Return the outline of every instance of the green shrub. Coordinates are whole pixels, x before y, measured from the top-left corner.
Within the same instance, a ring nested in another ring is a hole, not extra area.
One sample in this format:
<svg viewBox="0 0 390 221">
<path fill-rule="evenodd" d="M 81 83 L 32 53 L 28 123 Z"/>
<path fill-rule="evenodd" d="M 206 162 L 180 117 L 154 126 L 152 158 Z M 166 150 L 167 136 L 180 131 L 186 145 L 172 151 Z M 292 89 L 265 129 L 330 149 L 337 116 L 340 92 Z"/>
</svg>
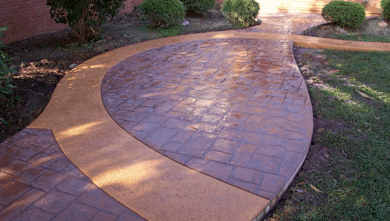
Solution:
<svg viewBox="0 0 390 221">
<path fill-rule="evenodd" d="M 189 12 L 195 15 L 199 15 L 203 16 L 207 14 L 207 12 L 213 8 L 214 8 L 215 4 L 215 0 L 181 0 L 186 8 L 187 10 L 187 12 Z"/>
<path fill-rule="evenodd" d="M 151 21 L 155 23 L 158 28 L 168 28 L 180 24 L 184 21 L 186 7 L 185 9 L 184 5 L 178 0 L 144 0 L 140 7 L 141 11 L 146 18 Z"/>
<path fill-rule="evenodd" d="M 381 0 L 380 4 L 382 12 L 382 16 L 387 20 L 390 19 L 390 0 Z"/>
<path fill-rule="evenodd" d="M 322 15 L 326 21 L 330 23 L 334 23 L 342 27 L 357 28 L 361 25 L 366 18 L 365 15 L 365 9 L 363 5 L 359 3 L 354 2 L 342 1 L 332 1 L 327 4 L 322 10 Z"/>
<path fill-rule="evenodd" d="M 259 12 L 260 8 L 259 4 L 254 0 L 227 0 L 223 3 L 222 10 L 222 11 L 226 18 L 230 20 L 232 22 L 242 27 L 247 27 L 252 25 L 256 23 L 256 21 L 255 20 Z"/>
<path fill-rule="evenodd" d="M 123 6 L 123 2 L 126 0 L 47 0 L 47 5 L 50 6 L 50 10 L 51 18 L 55 18 L 55 22 L 60 23 L 68 24 L 72 30 L 82 41 L 86 41 L 86 38 L 90 35 L 96 33 L 92 28 L 105 21 L 106 18 L 115 16 L 120 10 Z"/>
<path fill-rule="evenodd" d="M 14 93 L 13 92 L 12 88 L 16 88 L 11 83 L 11 79 L 12 75 L 15 70 L 9 69 L 8 66 L 8 57 L 6 53 L 1 50 L 1 48 L 5 47 L 2 43 L 1 39 L 0 42 L 0 104 L 6 97 L 6 95 Z M 5 27 L 0 26 L 0 38 L 5 36 L 4 32 L 9 28 Z"/>
</svg>

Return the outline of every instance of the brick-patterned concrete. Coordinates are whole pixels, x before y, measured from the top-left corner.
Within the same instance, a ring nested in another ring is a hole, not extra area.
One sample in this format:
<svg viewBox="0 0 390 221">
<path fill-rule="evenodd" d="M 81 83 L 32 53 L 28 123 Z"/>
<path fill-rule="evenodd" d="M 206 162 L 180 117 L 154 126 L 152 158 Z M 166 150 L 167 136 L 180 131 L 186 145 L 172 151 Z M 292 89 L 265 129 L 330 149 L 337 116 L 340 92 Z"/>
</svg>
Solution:
<svg viewBox="0 0 390 221">
<path fill-rule="evenodd" d="M 312 27 L 322 24 L 326 22 L 320 13 L 309 13 L 287 12 L 261 12 L 258 17 L 262 23 L 260 26 L 255 26 L 247 29 L 244 31 L 257 32 L 270 33 L 293 34 L 301 34 L 305 30 Z"/>
<path fill-rule="evenodd" d="M 311 107 L 306 88 L 297 68 L 291 51 L 292 43 L 285 41 L 255 40 L 249 39 L 228 39 L 226 40 L 210 40 L 182 43 L 155 49 L 131 57 L 112 68 L 105 78 L 102 88 L 104 104 L 111 115 L 123 128 L 139 139 L 166 156 L 186 166 L 253 193 L 275 201 L 280 193 L 289 183 L 302 162 L 310 142 L 311 130 Z M 109 220 L 143 220 L 140 216 L 123 206 L 103 192 L 78 170 L 61 151 L 50 130 L 26 129 L 0 145 L 0 217 L 4 220 Z M 275 13 L 268 15 L 261 14 L 263 24 L 246 30 L 254 32 L 296 34 L 308 28 L 323 22 L 321 16 L 314 14 Z"/>
<path fill-rule="evenodd" d="M 112 68 L 106 75 L 102 85 L 103 103 L 113 119 L 131 134 L 155 150 L 193 169 L 273 201 L 292 178 L 303 161 L 311 140 L 312 128 L 312 112 L 310 100 L 306 86 L 292 55 L 292 42 L 282 41 L 243 39 L 225 39 L 223 40 L 207 40 L 181 43 L 150 50 L 125 59 Z"/>
<path fill-rule="evenodd" d="M 0 144 L 0 221 L 17 220 L 34 220 L 38 221 L 55 220 L 129 220 L 140 221 L 144 219 L 106 194 L 89 180 L 81 171 L 74 166 L 62 152 L 50 130 L 36 129 L 24 129 L 10 139 Z"/>
</svg>

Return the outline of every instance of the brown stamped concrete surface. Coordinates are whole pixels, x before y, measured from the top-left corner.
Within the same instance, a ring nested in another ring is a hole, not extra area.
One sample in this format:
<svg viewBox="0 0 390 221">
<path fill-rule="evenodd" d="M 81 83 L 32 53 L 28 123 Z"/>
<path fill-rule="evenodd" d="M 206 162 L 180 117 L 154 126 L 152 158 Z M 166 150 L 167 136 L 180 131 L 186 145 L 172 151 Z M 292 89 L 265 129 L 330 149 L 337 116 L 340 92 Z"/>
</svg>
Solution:
<svg viewBox="0 0 390 221">
<path fill-rule="evenodd" d="M 106 194 L 86 177 L 63 153 L 57 143 L 51 131 L 46 129 L 24 129 L 10 139 L 0 144 L 0 221 L 17 220 L 34 220 L 38 221 L 55 220 L 129 220 L 140 221 L 144 219 Z"/>
<path fill-rule="evenodd" d="M 109 69 L 123 59 L 140 52 L 177 42 L 183 42 L 229 36 L 238 37 L 235 33 L 228 33 L 210 33 L 156 40 L 126 47 L 98 56 L 84 63 L 73 70 L 71 74 L 65 77 L 57 87 L 52 99 L 42 115 L 29 127 L 34 128 L 51 128 L 58 143 L 68 157 L 98 186 L 111 196 L 147 220 L 251 220 L 265 212 L 270 201 L 264 198 L 188 168 L 160 154 L 136 139 L 124 130 L 112 119 L 103 106 L 101 96 L 101 82 Z"/>
<path fill-rule="evenodd" d="M 103 80 L 102 89 L 103 102 L 109 114 L 128 132 L 147 145 L 168 157 L 193 169 L 273 201 L 284 187 L 290 183 L 304 159 L 311 140 L 312 130 L 312 112 L 310 99 L 306 86 L 292 55 L 292 42 L 250 39 L 223 39 L 186 42 L 158 48 L 129 57 L 111 68 Z"/>
<path fill-rule="evenodd" d="M 215 32 L 165 38 L 124 47 L 98 56 L 78 66 L 59 83 L 48 106 L 38 119 L 25 129 L 10 139 L 0 144 L 0 220 L 227 220 L 260 220 L 286 189 L 303 162 L 311 139 L 312 117 L 310 102 L 306 88 L 291 53 L 292 42 L 298 46 L 344 50 L 377 51 L 390 51 L 390 44 L 344 41 L 297 35 L 305 29 L 321 23 L 321 16 L 314 14 L 275 13 L 260 16 L 263 25 L 240 31 Z"/>
</svg>

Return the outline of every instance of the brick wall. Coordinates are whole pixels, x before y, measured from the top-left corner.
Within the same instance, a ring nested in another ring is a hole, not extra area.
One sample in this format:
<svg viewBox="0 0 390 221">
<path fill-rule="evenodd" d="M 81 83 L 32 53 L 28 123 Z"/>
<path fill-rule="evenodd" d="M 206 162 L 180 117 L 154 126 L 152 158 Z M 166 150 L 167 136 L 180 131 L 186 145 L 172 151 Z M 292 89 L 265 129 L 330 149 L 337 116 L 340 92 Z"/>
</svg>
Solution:
<svg viewBox="0 0 390 221">
<path fill-rule="evenodd" d="M 5 44 L 15 41 L 22 40 L 39 34 L 57 31 L 67 28 L 67 26 L 63 24 L 58 24 L 53 21 L 50 17 L 49 8 L 46 4 L 46 0 L 0 0 L 0 25 L 10 27 L 5 33 L 6 37 L 2 39 Z M 121 12 L 131 12 L 134 6 L 140 4 L 143 0 L 127 0 L 125 3 L 125 7 Z"/>
<path fill-rule="evenodd" d="M 322 9 L 326 4 L 333 0 L 256 0 L 260 5 L 260 12 L 273 12 L 277 11 L 288 12 L 305 12 L 320 13 Z M 367 16 L 376 16 L 380 14 L 379 7 L 380 9 L 380 0 L 348 0 L 350 1 L 362 3 L 363 1 L 367 1 L 368 3 L 366 8 L 366 12 Z M 215 0 L 216 4 L 216 8 L 219 9 L 222 4 L 223 4 L 224 0 Z"/>
<path fill-rule="evenodd" d="M 6 32 L 6 38 L 2 39 L 5 44 L 15 41 L 22 40 L 35 35 L 61 30 L 68 27 L 65 25 L 55 23 L 50 17 L 49 8 L 46 4 L 46 0 L 0 0 L 0 25 L 8 26 L 9 28 Z M 260 4 L 261 12 L 278 11 L 288 11 L 311 12 L 319 13 L 325 4 L 332 0 L 257 0 Z M 367 0 L 368 4 L 366 10 L 367 16 L 380 15 L 379 7 L 380 0 Z M 143 0 L 127 0 L 125 3 L 125 8 L 120 12 L 131 12 L 134 6 L 141 4 Z M 224 0 L 216 0 L 216 8 L 219 9 Z M 351 1 L 362 2 L 365 0 L 352 0 Z"/>
</svg>

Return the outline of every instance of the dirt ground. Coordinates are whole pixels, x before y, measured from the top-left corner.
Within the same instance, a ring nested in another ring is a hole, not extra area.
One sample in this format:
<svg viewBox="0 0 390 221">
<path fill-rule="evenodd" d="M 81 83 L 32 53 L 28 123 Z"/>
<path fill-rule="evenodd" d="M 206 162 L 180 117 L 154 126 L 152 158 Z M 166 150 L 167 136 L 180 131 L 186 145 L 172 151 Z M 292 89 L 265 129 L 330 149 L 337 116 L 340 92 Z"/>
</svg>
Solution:
<svg viewBox="0 0 390 221">
<path fill-rule="evenodd" d="M 12 80 L 12 84 L 16 86 L 15 93 L 5 102 L 0 103 L 1 110 L 0 115 L 0 143 L 2 142 L 27 126 L 42 112 L 48 103 L 57 84 L 72 68 L 68 67 L 72 64 L 79 64 L 93 57 L 105 52 L 127 45 L 163 37 L 172 33 L 186 34 L 211 31 L 226 30 L 234 29 L 234 25 L 227 20 L 220 11 L 212 10 L 204 17 L 190 17 L 185 19 L 189 21 L 189 25 L 170 32 L 169 30 L 165 32 L 153 29 L 151 23 L 142 18 L 141 14 L 137 10 L 131 13 L 119 15 L 100 26 L 98 36 L 95 40 L 88 43 L 79 43 L 77 37 L 69 30 L 36 36 L 25 40 L 12 43 L 8 45 L 4 50 L 9 56 L 12 62 L 11 67 L 17 71 Z"/>
<path fill-rule="evenodd" d="M 165 37 L 161 32 L 151 30 L 149 22 L 143 20 L 137 12 L 122 15 L 102 25 L 99 30 L 100 34 L 96 41 L 85 44 L 77 43 L 78 39 L 68 30 L 55 33 L 38 36 L 10 44 L 6 50 L 13 62 L 12 67 L 18 71 L 13 80 L 13 84 L 18 87 L 8 103 L 1 105 L 0 122 L 0 143 L 27 126 L 44 110 L 57 84 L 70 70 L 69 65 L 74 64 L 79 64 L 99 54 L 127 45 L 158 38 Z M 291 187 L 275 207 L 276 210 L 286 205 L 288 200 L 293 203 L 297 208 L 302 201 L 317 203 L 313 197 L 300 188 L 299 177 L 305 176 L 305 172 L 317 169 L 316 162 L 326 161 L 329 156 L 327 148 L 315 143 L 316 138 L 320 137 L 323 130 L 339 131 L 345 129 L 343 123 L 324 120 L 321 113 L 314 111 L 314 127 L 313 142 L 305 163 L 297 178 L 293 183 Z M 378 18 L 373 18 L 365 21 L 362 27 L 356 30 L 345 30 L 331 24 L 321 25 L 305 31 L 303 35 L 331 38 L 336 38 L 336 35 L 369 36 L 377 35 L 384 36 L 390 36 L 390 30 L 386 22 Z M 219 11 L 212 11 L 204 18 L 186 18 L 191 23 L 182 30 L 181 34 L 233 29 L 233 25 L 227 21 Z M 307 59 L 304 53 L 312 51 L 316 55 L 316 49 L 294 48 L 294 54 L 298 65 L 303 73 L 306 65 L 322 67 L 326 61 L 320 57 Z M 270 221 L 281 220 L 272 213 L 265 219 Z"/>
<path fill-rule="evenodd" d="M 325 24 L 317 26 L 307 30 L 303 33 L 304 35 L 311 36 L 336 39 L 338 35 L 346 35 L 358 37 L 359 36 L 386 36 L 390 37 L 390 29 L 387 22 L 381 18 L 377 17 L 373 17 L 375 18 L 370 18 L 364 21 L 360 28 L 354 29 L 342 28 L 334 24 Z"/>
</svg>

